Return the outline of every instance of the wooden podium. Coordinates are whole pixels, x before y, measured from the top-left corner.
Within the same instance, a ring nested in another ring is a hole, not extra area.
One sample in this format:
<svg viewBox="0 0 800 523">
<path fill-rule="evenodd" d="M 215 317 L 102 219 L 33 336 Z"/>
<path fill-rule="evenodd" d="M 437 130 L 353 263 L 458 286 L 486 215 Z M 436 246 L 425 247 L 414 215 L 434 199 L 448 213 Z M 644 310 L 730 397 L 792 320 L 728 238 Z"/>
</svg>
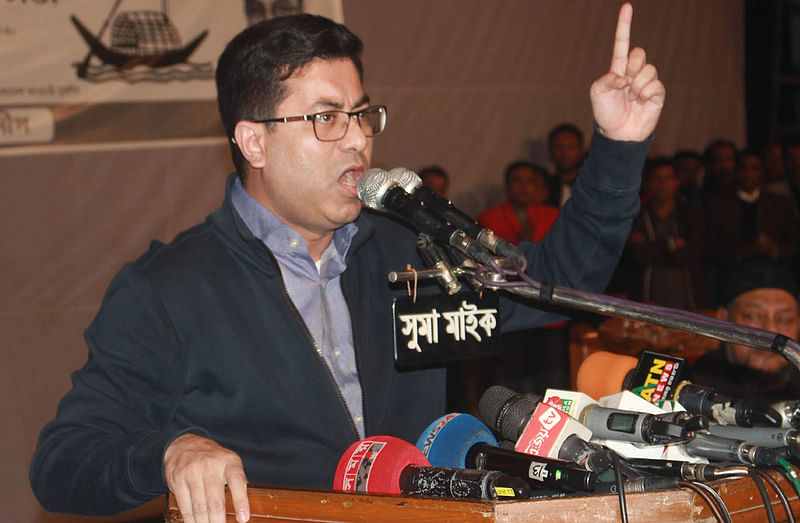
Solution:
<svg viewBox="0 0 800 523">
<path fill-rule="evenodd" d="M 251 521 L 288 522 L 436 522 L 480 523 L 503 522 L 620 522 L 618 499 L 616 495 L 592 495 L 520 501 L 494 501 L 447 499 L 405 496 L 362 495 L 329 491 L 250 487 L 249 492 Z M 678 522 L 716 522 L 714 514 L 702 498 L 689 489 L 677 489 L 626 494 L 628 517 L 631 522 L 655 521 L 659 523 Z M 748 478 L 709 483 L 720 495 L 730 511 L 732 521 L 762 523 L 768 520 L 760 494 L 753 481 Z M 770 472 L 787 495 L 794 515 L 800 515 L 800 500 L 791 485 L 779 474 Z M 776 521 L 787 521 L 786 513 L 775 492 L 767 485 Z M 165 519 L 168 523 L 183 522 L 173 497 L 170 494 Z M 230 497 L 227 498 L 227 522 L 235 522 Z"/>
</svg>

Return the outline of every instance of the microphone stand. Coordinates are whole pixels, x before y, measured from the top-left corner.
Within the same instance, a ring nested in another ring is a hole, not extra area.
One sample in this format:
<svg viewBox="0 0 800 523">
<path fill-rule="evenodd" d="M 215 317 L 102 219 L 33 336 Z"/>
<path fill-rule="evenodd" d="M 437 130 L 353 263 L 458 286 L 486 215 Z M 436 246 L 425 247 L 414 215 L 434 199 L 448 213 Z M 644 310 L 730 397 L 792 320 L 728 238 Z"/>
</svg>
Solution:
<svg viewBox="0 0 800 523">
<path fill-rule="evenodd" d="M 453 271 L 457 276 L 474 272 L 474 279 L 487 289 L 505 291 L 541 302 L 599 314 L 605 316 L 626 318 L 716 339 L 725 342 L 749 346 L 758 349 L 776 352 L 800 369 L 800 344 L 782 335 L 761 329 L 738 324 L 692 312 L 662 306 L 646 304 L 593 292 L 584 291 L 533 280 L 524 273 L 524 267 L 512 271 L 500 267 L 515 265 L 501 258 L 496 265 L 479 269 L 459 268 Z M 413 273 L 407 271 L 392 271 L 389 275 L 389 281 L 404 281 Z M 440 275 L 436 269 L 418 273 L 417 277 L 436 277 Z M 505 274 L 516 274 L 522 279 L 517 281 L 506 281 Z"/>
</svg>

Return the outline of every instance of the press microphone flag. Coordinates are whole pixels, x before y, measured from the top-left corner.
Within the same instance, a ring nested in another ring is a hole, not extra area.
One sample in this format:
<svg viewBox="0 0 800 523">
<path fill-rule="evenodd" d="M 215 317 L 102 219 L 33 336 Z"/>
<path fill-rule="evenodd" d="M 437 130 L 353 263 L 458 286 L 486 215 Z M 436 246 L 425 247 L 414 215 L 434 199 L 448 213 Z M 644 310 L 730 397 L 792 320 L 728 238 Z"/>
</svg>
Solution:
<svg viewBox="0 0 800 523">
<path fill-rule="evenodd" d="M 597 482 L 597 475 L 573 463 L 525 454 L 498 447 L 497 441 L 487 426 L 472 415 L 463 413 L 451 413 L 437 419 L 425 429 L 417 442 L 417 446 L 428 458 L 432 465 L 444 467 L 463 467 L 482 470 L 496 470 L 526 480 L 532 489 L 554 489 L 560 491 L 593 490 Z"/>
<path fill-rule="evenodd" d="M 495 385 L 487 389 L 480 398 L 478 408 L 480 418 L 489 426 L 504 438 L 515 442 L 514 451 L 543 457 L 559 459 L 576 463 L 591 471 L 601 473 L 611 465 L 609 454 L 587 441 L 592 435 L 590 430 L 565 413 L 541 401 L 542 397 L 531 394 L 518 394 L 503 386 Z"/>
<path fill-rule="evenodd" d="M 713 389 L 694 384 L 684 379 L 688 366 L 685 359 L 644 350 L 638 361 L 628 356 L 600 352 L 592 354 L 582 363 L 578 373 L 578 390 L 584 392 L 591 391 L 595 394 L 609 395 L 626 389 L 633 391 L 649 400 L 656 398 L 660 400 L 675 400 L 689 412 L 706 416 L 717 423 L 748 427 L 758 424 L 780 427 L 782 419 L 780 413 L 769 406 L 747 398 L 734 397 L 719 393 Z"/>
<path fill-rule="evenodd" d="M 531 489 L 524 480 L 496 471 L 485 471 L 460 468 L 432 467 L 427 459 L 415 446 L 401 439 L 389 436 L 372 436 L 354 443 L 345 451 L 338 464 L 334 479 L 334 489 L 346 492 L 358 492 L 380 494 L 413 494 L 431 496 L 486 499 L 528 499 Z"/>
</svg>

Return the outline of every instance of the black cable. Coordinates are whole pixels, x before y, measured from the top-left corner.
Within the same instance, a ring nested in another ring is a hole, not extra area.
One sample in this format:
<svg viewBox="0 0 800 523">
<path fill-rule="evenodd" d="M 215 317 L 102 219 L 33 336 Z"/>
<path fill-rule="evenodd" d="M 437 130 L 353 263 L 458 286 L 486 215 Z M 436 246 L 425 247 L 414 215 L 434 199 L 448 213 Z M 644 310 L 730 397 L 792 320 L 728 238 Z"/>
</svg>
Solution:
<svg viewBox="0 0 800 523">
<path fill-rule="evenodd" d="M 689 481 L 680 481 L 679 484 L 683 487 L 691 489 L 704 500 L 711 510 L 717 520 L 722 523 L 731 523 L 730 518 L 725 518 L 720 510 L 720 508 L 717 503 L 711 495 L 698 485 L 700 483 Z"/>
<path fill-rule="evenodd" d="M 623 474 L 630 479 L 634 479 L 638 477 L 646 476 L 650 476 L 657 475 L 651 473 L 648 471 L 638 469 L 634 466 L 627 460 L 625 458 L 618 455 L 618 464 Z"/>
<path fill-rule="evenodd" d="M 785 493 L 778 483 L 768 472 L 757 469 L 754 469 L 757 474 L 770 485 L 777 495 L 787 515 L 787 521 L 790 523 L 795 523 L 795 519 L 792 513 L 789 501 Z"/>
<path fill-rule="evenodd" d="M 766 510 L 769 523 L 776 523 L 774 512 L 772 508 L 771 501 L 767 492 L 763 481 L 754 468 L 749 468 L 748 475 L 754 482 L 762 498 L 765 509 Z"/>
<path fill-rule="evenodd" d="M 615 478 L 618 492 L 618 496 L 622 523 L 628 523 L 626 500 L 624 489 L 624 479 L 621 466 L 620 465 L 620 457 L 614 452 L 610 452 L 611 457 L 615 474 Z"/>
</svg>

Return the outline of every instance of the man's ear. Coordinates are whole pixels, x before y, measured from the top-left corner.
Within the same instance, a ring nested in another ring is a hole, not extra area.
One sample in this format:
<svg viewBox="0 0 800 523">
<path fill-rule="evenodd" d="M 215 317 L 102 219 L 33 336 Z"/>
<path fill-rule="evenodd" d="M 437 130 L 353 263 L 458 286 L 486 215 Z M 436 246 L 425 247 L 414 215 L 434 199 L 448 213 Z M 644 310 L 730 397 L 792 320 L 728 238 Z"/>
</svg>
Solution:
<svg viewBox="0 0 800 523">
<path fill-rule="evenodd" d="M 252 167 L 257 168 L 263 167 L 265 163 L 266 153 L 266 142 L 265 138 L 267 133 L 265 125 L 246 120 L 242 120 L 236 123 L 234 131 L 234 137 L 237 145 L 244 158 Z"/>
</svg>

